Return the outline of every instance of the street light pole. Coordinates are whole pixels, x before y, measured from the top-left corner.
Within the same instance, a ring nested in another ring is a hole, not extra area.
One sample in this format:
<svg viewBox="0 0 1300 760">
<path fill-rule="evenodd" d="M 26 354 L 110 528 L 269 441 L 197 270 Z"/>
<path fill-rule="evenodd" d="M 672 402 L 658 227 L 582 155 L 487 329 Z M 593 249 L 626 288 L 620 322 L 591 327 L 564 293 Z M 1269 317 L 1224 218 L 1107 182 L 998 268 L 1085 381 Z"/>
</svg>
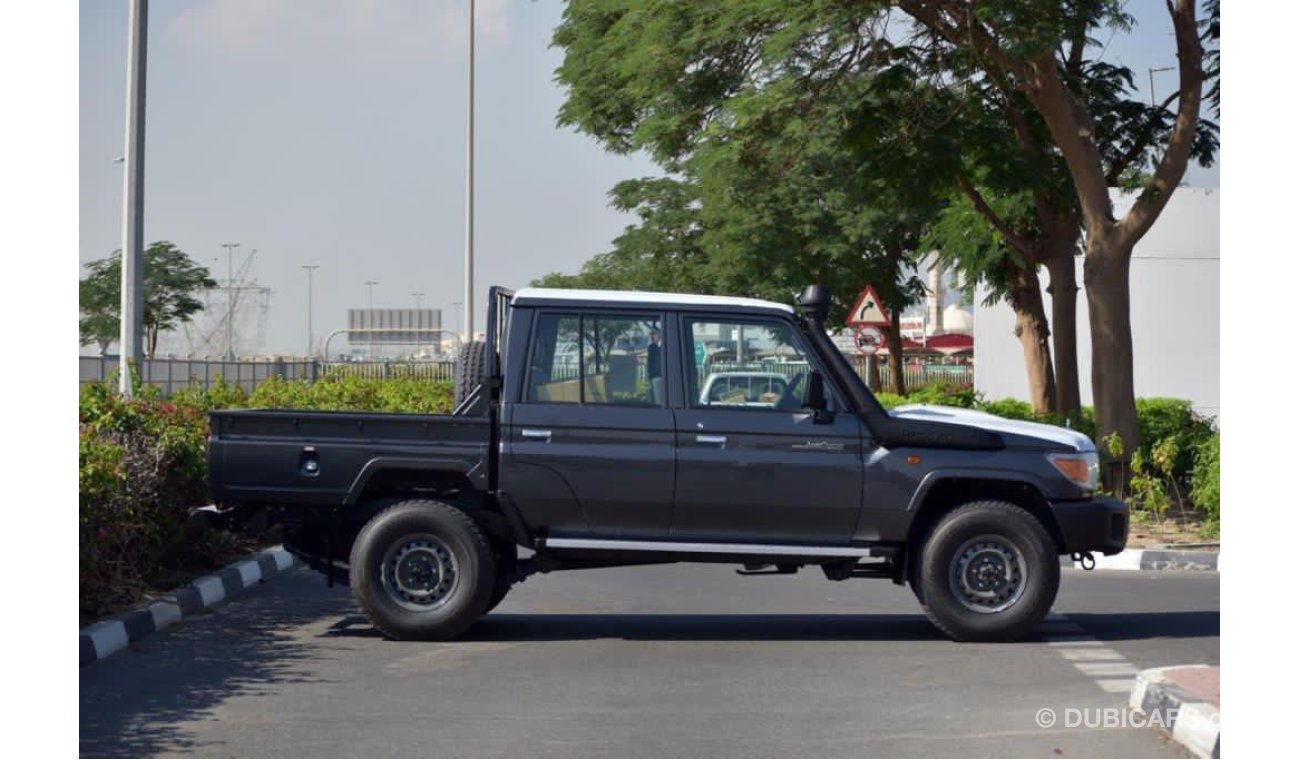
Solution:
<svg viewBox="0 0 1300 760">
<path fill-rule="evenodd" d="M 419 292 L 412 292 L 411 294 L 416 300 L 416 307 L 418 311 L 422 306 L 422 299 L 425 293 Z"/>
<path fill-rule="evenodd" d="M 1148 69 L 1149 75 L 1149 88 L 1151 104 L 1154 108 L 1156 104 L 1154 86 L 1154 73 L 1172 71 L 1176 68 L 1172 66 L 1167 66 L 1165 67 L 1156 67 Z"/>
<path fill-rule="evenodd" d="M 302 265 L 308 276 L 307 307 L 307 347 L 306 358 L 310 360 L 313 355 L 314 336 L 313 335 L 313 278 L 314 272 L 321 265 Z"/>
<path fill-rule="evenodd" d="M 235 289 L 233 277 L 233 250 L 241 245 L 237 243 L 224 243 L 220 246 L 226 249 L 228 262 L 226 333 L 226 344 L 225 361 L 231 361 L 235 359 L 233 340 L 234 299 Z"/>
<path fill-rule="evenodd" d="M 462 302 L 453 302 L 452 305 L 455 309 L 456 319 L 456 329 L 458 334 L 461 334 L 461 315 L 463 304 Z"/>
<path fill-rule="evenodd" d="M 464 340 L 468 342 L 473 339 L 474 267 L 474 127 L 475 75 L 475 0 L 469 0 L 468 89 L 467 158 L 466 193 L 466 238 L 465 261 L 465 290 L 464 299 L 466 315 L 466 327 Z"/>
<path fill-rule="evenodd" d="M 132 0 L 128 36 L 126 130 L 123 219 L 122 268 L 119 339 L 120 347 L 119 392 L 128 399 L 132 394 L 131 371 L 141 371 L 143 359 L 143 262 L 144 156 L 148 0 Z"/>
</svg>

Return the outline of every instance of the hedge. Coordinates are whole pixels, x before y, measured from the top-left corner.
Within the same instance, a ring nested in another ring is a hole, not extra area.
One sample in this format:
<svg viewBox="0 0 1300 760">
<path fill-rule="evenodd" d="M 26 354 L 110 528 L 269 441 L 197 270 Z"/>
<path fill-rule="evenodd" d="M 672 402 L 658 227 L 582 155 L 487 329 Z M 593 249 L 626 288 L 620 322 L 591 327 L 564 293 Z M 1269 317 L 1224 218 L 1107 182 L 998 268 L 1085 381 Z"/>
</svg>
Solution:
<svg viewBox="0 0 1300 760">
<path fill-rule="evenodd" d="M 285 408 L 364 411 L 450 412 L 452 404 L 451 383 L 409 379 L 369 380 L 348 377 L 323 379 L 311 384 L 275 378 L 264 382 L 251 394 L 219 380 L 209 388 L 189 388 L 164 399 L 156 389 L 138 388 L 134 400 L 126 400 L 104 382 L 82 386 L 79 402 L 79 501 L 81 606 L 83 614 L 94 615 L 116 604 L 130 602 L 149 589 L 158 571 L 215 560 L 220 546 L 215 535 L 186 532 L 188 509 L 211 501 L 205 484 L 208 411 L 226 408 Z"/>
</svg>

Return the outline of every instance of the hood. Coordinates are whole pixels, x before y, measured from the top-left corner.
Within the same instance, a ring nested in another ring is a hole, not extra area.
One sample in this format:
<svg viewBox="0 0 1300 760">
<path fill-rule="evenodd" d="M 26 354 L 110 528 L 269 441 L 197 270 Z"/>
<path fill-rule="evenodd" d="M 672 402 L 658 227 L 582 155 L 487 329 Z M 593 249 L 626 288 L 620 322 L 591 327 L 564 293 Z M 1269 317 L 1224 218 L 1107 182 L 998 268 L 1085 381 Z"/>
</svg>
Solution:
<svg viewBox="0 0 1300 760">
<path fill-rule="evenodd" d="M 1072 451 L 1085 452 L 1096 450 L 1093 441 L 1083 434 L 1066 428 L 1041 423 L 1008 419 L 981 411 L 957 407 L 929 405 L 905 405 L 889 411 L 890 416 L 902 419 L 918 420 L 975 427 L 1001 434 L 1007 446 L 1020 448 L 1031 447 L 1065 448 Z"/>
</svg>

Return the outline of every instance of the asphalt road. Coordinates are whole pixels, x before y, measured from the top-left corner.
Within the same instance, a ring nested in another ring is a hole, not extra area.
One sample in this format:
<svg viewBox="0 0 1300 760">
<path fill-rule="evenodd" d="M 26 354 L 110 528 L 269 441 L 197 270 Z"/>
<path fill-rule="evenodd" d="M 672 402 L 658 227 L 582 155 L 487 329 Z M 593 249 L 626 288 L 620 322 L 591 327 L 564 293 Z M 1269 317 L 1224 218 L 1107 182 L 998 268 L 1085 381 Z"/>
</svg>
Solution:
<svg viewBox="0 0 1300 760">
<path fill-rule="evenodd" d="M 1219 584 L 1217 573 L 1066 571 L 1055 611 L 1066 616 L 1046 625 L 1038 640 L 1004 645 L 952 643 L 930 628 L 909 591 L 878 580 L 827 581 L 815 570 L 792 576 L 743 578 L 726 566 L 682 565 L 566 572 L 531 578 L 458 643 L 387 642 L 370 628 L 345 588 L 329 589 L 310 571 L 296 571 L 216 611 L 153 637 L 80 673 L 81 756 L 667 756 L 1088 756 L 1185 757 L 1185 753 L 1149 726 L 1104 726 L 1102 708 L 1123 708 L 1128 694 L 1104 689 L 1098 676 L 1176 664 L 1219 663 Z M 1039 728 L 1035 716 L 1047 708 L 1059 717 L 1052 729 Z M 1094 727 L 1064 725 L 1069 711 Z"/>
</svg>

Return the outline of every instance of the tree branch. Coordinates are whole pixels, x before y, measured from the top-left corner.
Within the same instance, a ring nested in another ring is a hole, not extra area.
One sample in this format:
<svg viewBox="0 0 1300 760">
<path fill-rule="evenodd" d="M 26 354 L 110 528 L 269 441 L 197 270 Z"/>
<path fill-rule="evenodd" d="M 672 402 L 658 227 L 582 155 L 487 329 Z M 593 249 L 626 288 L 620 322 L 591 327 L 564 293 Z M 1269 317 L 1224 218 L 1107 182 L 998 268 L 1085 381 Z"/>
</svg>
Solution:
<svg viewBox="0 0 1300 760">
<path fill-rule="evenodd" d="M 1117 185 L 1123 173 L 1150 147 L 1158 117 L 1158 113 L 1153 113 L 1144 131 L 1135 139 L 1134 143 L 1126 153 L 1114 162 L 1107 173 L 1107 179 L 1108 185 L 1113 186 Z M 1180 92 L 1175 92 L 1166 98 L 1159 107 L 1160 112 L 1166 109 L 1179 97 Z"/>
<path fill-rule="evenodd" d="M 958 185 L 980 214 L 1014 247 L 1033 263 L 1037 263 L 1037 252 L 1033 243 L 1029 238 L 1018 232 L 995 212 L 977 189 L 970 182 L 965 175 L 958 175 Z"/>
<path fill-rule="evenodd" d="M 1167 3 L 1174 27 L 1179 59 L 1179 106 L 1173 129 L 1164 153 L 1151 180 L 1147 184 L 1132 208 L 1119 225 L 1120 242 L 1126 247 L 1132 245 L 1147 232 L 1167 203 L 1174 189 L 1184 175 L 1195 137 L 1202 95 L 1203 73 L 1203 51 L 1197 30 L 1194 0 L 1177 0 L 1177 4 Z"/>
</svg>

